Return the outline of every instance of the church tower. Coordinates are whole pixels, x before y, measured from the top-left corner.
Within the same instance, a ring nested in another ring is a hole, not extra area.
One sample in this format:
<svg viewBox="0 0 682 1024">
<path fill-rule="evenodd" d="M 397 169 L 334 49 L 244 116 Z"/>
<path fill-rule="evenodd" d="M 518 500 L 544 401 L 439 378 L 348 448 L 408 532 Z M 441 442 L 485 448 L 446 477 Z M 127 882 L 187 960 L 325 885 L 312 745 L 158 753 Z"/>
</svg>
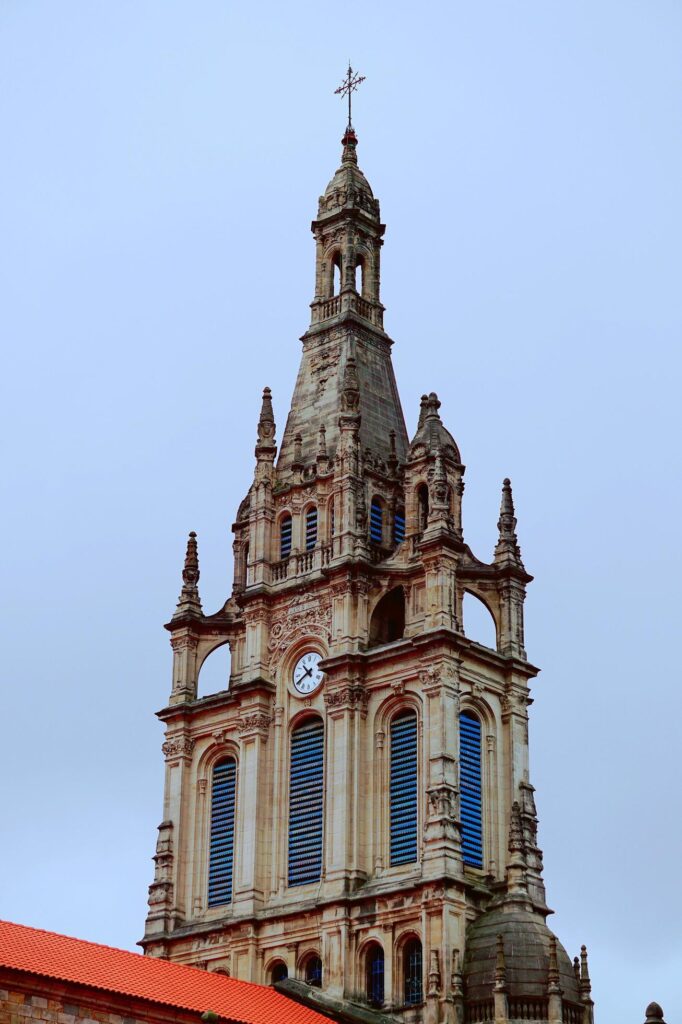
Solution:
<svg viewBox="0 0 682 1024">
<path fill-rule="evenodd" d="M 253 481 L 234 522 L 234 578 L 231 595 L 219 611 L 205 615 L 200 601 L 197 537 L 189 534 L 179 603 L 168 626 L 174 656 L 169 705 L 158 714 L 166 727 L 164 820 L 160 825 L 143 947 L 146 953 L 282 989 L 348 1020 L 392 1019 L 425 1024 L 524 1020 L 592 1024 L 592 1004 L 586 954 L 572 962 L 549 929 L 528 753 L 529 682 L 538 671 L 526 657 L 523 624 L 524 591 L 531 579 L 521 560 L 510 481 L 502 482 L 498 541 L 490 561 L 477 559 L 464 540 L 461 515 L 464 467 L 457 443 L 443 423 L 437 394 L 422 395 L 417 432 L 408 440 L 391 361 L 392 341 L 384 330 L 379 267 L 384 231 L 378 202 L 357 162 L 357 138 L 349 122 L 340 165 L 320 199 L 312 230 L 315 243 L 315 291 L 293 398 L 278 453 L 272 395 L 265 387 L 257 425 Z M 197 699 L 197 679 L 205 659 L 224 643 L 231 649 L 231 673 L 223 691 Z M 462 609 L 467 593 L 485 604 L 495 624 L 496 646 L 487 648 L 464 635 Z"/>
</svg>

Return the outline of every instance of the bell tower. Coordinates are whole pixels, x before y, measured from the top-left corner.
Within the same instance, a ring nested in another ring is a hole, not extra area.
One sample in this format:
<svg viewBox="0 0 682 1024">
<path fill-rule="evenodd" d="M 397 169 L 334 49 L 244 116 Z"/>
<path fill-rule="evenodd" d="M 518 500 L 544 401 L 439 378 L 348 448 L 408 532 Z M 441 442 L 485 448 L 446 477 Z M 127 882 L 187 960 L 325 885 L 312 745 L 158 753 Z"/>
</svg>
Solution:
<svg viewBox="0 0 682 1024">
<path fill-rule="evenodd" d="M 510 481 L 502 483 L 497 544 L 489 562 L 475 557 L 463 538 L 462 511 L 464 465 L 435 393 L 422 395 L 416 432 L 409 441 L 395 381 L 380 292 L 380 256 L 384 232 L 378 202 L 357 163 L 357 137 L 350 123 L 343 137 L 341 163 L 321 198 L 312 228 L 315 244 L 315 288 L 295 390 L 278 452 L 271 391 L 265 387 L 257 424 L 253 481 L 233 523 L 234 577 L 231 594 L 221 609 L 206 615 L 200 602 L 197 538 L 190 533 L 177 608 L 167 627 L 174 656 L 169 705 L 158 714 L 165 725 L 166 791 L 144 939 L 145 952 L 263 984 L 277 984 L 296 997 L 352 1021 L 354 1013 L 427 1024 L 522 1020 L 592 1024 L 592 1005 L 586 953 L 573 964 L 549 928 L 528 752 L 529 684 L 538 671 L 526 658 L 523 623 L 524 590 L 531 579 L 522 562 Z M 206 659 L 224 643 L 231 649 L 231 676 L 219 693 L 197 698 L 197 678 Z M 495 647 L 484 647 L 465 634 L 464 597 L 482 602 L 495 624 Z"/>
</svg>

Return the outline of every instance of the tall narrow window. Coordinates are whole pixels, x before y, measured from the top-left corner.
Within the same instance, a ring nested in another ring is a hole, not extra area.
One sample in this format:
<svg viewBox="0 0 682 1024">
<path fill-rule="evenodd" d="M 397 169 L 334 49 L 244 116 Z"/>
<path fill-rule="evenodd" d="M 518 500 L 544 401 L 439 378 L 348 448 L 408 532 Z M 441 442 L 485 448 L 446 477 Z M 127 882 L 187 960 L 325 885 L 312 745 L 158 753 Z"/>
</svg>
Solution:
<svg viewBox="0 0 682 1024">
<path fill-rule="evenodd" d="M 405 1005 L 415 1005 L 423 1002 L 422 955 L 422 949 L 421 942 L 417 939 L 412 939 L 405 944 L 403 952 L 404 996 Z"/>
<path fill-rule="evenodd" d="M 306 551 L 314 550 L 317 540 L 318 515 L 316 506 L 312 506 L 307 510 L 305 519 L 306 527 L 306 532 L 305 545 Z"/>
<path fill-rule="evenodd" d="M 402 543 L 405 537 L 405 510 L 402 506 L 396 509 L 394 514 L 393 527 L 393 540 L 396 545 Z"/>
<path fill-rule="evenodd" d="M 373 944 L 368 953 L 366 963 L 367 967 L 366 988 L 367 999 L 370 1004 L 375 1007 L 381 1007 L 384 1002 L 384 952 L 381 946 L 377 944 Z"/>
<path fill-rule="evenodd" d="M 329 504 L 329 531 L 330 539 L 334 537 L 335 533 L 335 503 L 333 497 Z"/>
<path fill-rule="evenodd" d="M 391 866 L 417 861 L 417 715 L 412 711 L 398 715 L 392 720 L 390 730 L 390 862 Z"/>
<path fill-rule="evenodd" d="M 292 544 L 292 519 L 290 514 L 285 513 L 280 520 L 280 559 L 287 558 L 291 552 Z"/>
<path fill-rule="evenodd" d="M 291 741 L 289 816 L 288 885 L 295 886 L 318 881 L 321 877 L 322 861 L 324 765 L 324 732 L 321 720 L 313 719 L 305 722 L 293 731 Z"/>
<path fill-rule="evenodd" d="M 288 978 L 288 969 L 286 963 L 283 961 L 277 961 L 271 968 L 271 983 L 274 984 L 277 982 L 284 980 Z"/>
<path fill-rule="evenodd" d="M 232 891 L 234 856 L 235 796 L 236 786 L 236 761 L 231 758 L 217 763 L 213 770 L 211 798 L 211 823 L 209 853 L 208 907 L 230 903 L 232 899 Z"/>
<path fill-rule="evenodd" d="M 481 724 L 477 717 L 470 712 L 466 711 L 460 714 L 460 788 L 462 831 L 462 846 L 464 863 L 479 868 L 483 868 L 482 799 L 481 754 Z"/>
<path fill-rule="evenodd" d="M 417 490 L 418 514 L 418 527 L 419 531 L 425 530 L 428 522 L 429 510 L 429 494 L 427 484 L 421 484 Z"/>
<path fill-rule="evenodd" d="M 381 546 L 383 540 L 383 504 L 379 498 L 373 498 L 370 509 L 370 538 L 371 542 Z"/>
</svg>

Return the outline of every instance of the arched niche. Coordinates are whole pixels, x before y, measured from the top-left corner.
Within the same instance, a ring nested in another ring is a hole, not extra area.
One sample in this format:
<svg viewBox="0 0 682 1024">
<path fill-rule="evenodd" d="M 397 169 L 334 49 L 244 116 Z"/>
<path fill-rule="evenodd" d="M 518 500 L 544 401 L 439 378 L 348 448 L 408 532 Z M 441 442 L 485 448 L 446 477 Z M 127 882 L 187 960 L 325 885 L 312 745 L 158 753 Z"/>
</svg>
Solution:
<svg viewBox="0 0 682 1024">
<path fill-rule="evenodd" d="M 198 680 L 197 693 L 198 698 L 217 693 L 228 689 L 231 671 L 231 658 L 229 645 L 226 641 L 215 649 L 206 657 L 200 668 Z"/>
<path fill-rule="evenodd" d="M 398 586 L 385 594 L 377 604 L 370 619 L 369 646 L 377 646 L 393 642 L 403 637 L 405 628 L 405 598 L 403 588 Z"/>
<path fill-rule="evenodd" d="M 495 619 L 487 605 L 475 595 L 469 592 L 465 592 L 462 607 L 463 631 L 468 638 L 483 646 L 496 650 L 497 646 L 497 632 Z"/>
</svg>

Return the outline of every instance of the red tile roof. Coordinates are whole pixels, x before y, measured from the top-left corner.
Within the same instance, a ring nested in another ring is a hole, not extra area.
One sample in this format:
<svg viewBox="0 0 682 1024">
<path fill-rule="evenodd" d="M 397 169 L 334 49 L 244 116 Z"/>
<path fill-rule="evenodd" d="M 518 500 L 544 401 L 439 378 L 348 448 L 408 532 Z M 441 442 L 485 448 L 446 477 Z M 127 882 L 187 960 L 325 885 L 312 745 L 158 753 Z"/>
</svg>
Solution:
<svg viewBox="0 0 682 1024">
<path fill-rule="evenodd" d="M 329 1019 L 313 1010 L 297 1003 L 270 988 L 198 969 L 25 926 L 0 921 L 0 966 L 29 973 L 186 1010 L 200 1014 L 209 1010 L 231 1021 L 248 1024 L 329 1024 Z"/>
</svg>

